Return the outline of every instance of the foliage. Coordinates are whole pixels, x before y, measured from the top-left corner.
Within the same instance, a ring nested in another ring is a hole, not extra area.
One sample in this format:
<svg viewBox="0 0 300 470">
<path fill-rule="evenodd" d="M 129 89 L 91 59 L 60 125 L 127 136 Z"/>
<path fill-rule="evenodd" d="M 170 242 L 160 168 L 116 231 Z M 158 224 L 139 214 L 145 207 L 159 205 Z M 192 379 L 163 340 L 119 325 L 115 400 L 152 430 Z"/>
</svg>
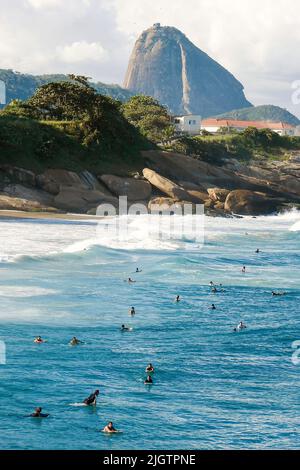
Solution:
<svg viewBox="0 0 300 470">
<path fill-rule="evenodd" d="M 169 149 L 178 152 L 186 154 L 214 164 L 221 165 L 226 160 L 235 159 L 246 162 L 257 159 L 262 160 L 284 159 L 288 151 L 300 150 L 300 138 L 295 137 L 281 136 L 267 129 L 261 130 L 254 128 L 248 128 L 243 132 L 238 134 L 210 135 L 205 135 L 194 137 L 183 137 L 173 142 Z"/>
<path fill-rule="evenodd" d="M 12 70 L 0 69 L 0 79 L 6 84 L 7 98 L 7 103 L 9 103 L 13 100 L 17 99 L 22 100 L 26 100 L 33 96 L 33 95 L 40 86 L 53 82 L 72 81 L 71 76 L 60 74 L 44 75 L 36 76 L 28 74 L 22 74 Z M 97 93 L 114 98 L 123 102 L 129 99 L 133 94 L 131 91 L 124 89 L 117 85 L 112 85 L 98 82 L 89 84 L 95 89 Z"/>
<path fill-rule="evenodd" d="M 2 114 L 7 115 L 12 115 L 47 121 L 77 121 L 80 131 L 78 135 L 80 142 L 87 146 L 97 145 L 106 151 L 122 151 L 122 148 L 135 145 L 135 143 L 141 144 L 142 140 L 135 128 L 128 123 L 120 111 L 120 103 L 108 97 L 100 95 L 89 85 L 86 77 L 80 77 L 72 76 L 72 82 L 55 82 L 44 85 L 39 88 L 32 98 L 24 102 L 20 101 L 14 101 L 6 107 Z"/>
<path fill-rule="evenodd" d="M 125 118 L 138 129 L 141 133 L 143 135 L 151 141 L 157 143 L 170 140 L 176 131 L 171 124 L 171 119 L 166 108 L 153 98 L 148 96 L 138 95 L 131 98 L 127 103 L 123 104 L 122 109 Z"/>
<path fill-rule="evenodd" d="M 283 122 L 297 126 L 300 122 L 298 118 L 285 109 L 281 108 L 277 106 L 269 105 L 262 105 L 264 106 L 251 107 L 235 110 L 216 116 L 217 118 L 222 119 L 230 119 L 252 121 L 260 121 Z"/>
</svg>

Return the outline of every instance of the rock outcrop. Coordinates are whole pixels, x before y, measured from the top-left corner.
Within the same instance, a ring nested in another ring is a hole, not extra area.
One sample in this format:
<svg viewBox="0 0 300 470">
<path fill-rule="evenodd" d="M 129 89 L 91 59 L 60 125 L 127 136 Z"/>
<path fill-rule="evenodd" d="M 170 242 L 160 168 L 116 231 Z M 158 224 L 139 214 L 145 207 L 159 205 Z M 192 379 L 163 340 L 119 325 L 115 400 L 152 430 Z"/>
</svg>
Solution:
<svg viewBox="0 0 300 470">
<path fill-rule="evenodd" d="M 156 188 L 171 198 L 177 201 L 182 200 L 190 200 L 189 195 L 185 190 L 178 185 L 172 181 L 164 177 L 152 170 L 145 168 L 143 172 L 144 177 Z"/>
<path fill-rule="evenodd" d="M 178 214 L 180 215 L 183 214 L 184 206 L 187 205 L 191 206 L 191 203 L 188 201 L 179 201 L 172 198 L 160 197 L 155 197 L 157 198 L 153 198 L 149 201 L 148 208 L 149 212 L 156 213 L 164 213 L 162 212 Z M 193 212 L 195 212 L 195 207 L 193 204 L 192 207 Z"/>
<path fill-rule="evenodd" d="M 142 33 L 135 45 L 129 63 L 124 85 L 126 89 L 133 90 L 134 92 L 152 96 L 165 105 L 175 114 L 199 114 L 203 117 L 211 116 L 236 109 L 253 106 L 245 99 L 242 85 L 232 74 L 189 41 L 185 35 L 174 27 L 163 27 L 157 24 Z"/>
<path fill-rule="evenodd" d="M 131 178 L 122 178 L 117 176 L 111 175 L 104 175 L 100 176 L 101 180 L 114 195 L 118 197 L 121 196 L 127 196 L 129 201 L 140 201 L 147 200 L 150 198 L 152 190 L 151 184 L 147 181 L 139 179 Z"/>
<path fill-rule="evenodd" d="M 36 179 L 38 187 L 56 196 L 60 191 L 61 187 L 71 187 L 86 188 L 86 186 L 83 182 L 78 174 L 74 172 L 62 169 L 47 169 L 44 173 L 37 176 Z"/>
<path fill-rule="evenodd" d="M 9 165 L 0 165 L 0 170 L 4 172 L 13 182 L 27 185 L 31 186 L 35 186 L 36 182 L 36 177 L 35 173 L 29 170 Z"/>
<path fill-rule="evenodd" d="M 11 184 L 4 187 L 3 192 L 7 195 L 14 198 L 19 198 L 25 200 L 32 201 L 36 202 L 42 206 L 52 206 L 54 201 L 54 197 L 50 194 L 44 191 L 38 189 L 26 187 L 22 185 L 18 184 Z"/>
<path fill-rule="evenodd" d="M 208 188 L 207 191 L 209 196 L 212 201 L 217 202 L 225 203 L 227 197 L 230 192 L 229 190 L 217 188 Z"/>
<path fill-rule="evenodd" d="M 0 194 L 0 210 L 7 210 L 31 212 L 46 212 L 53 213 L 60 212 L 56 208 L 45 206 L 37 201 L 24 199 L 22 198 L 17 198 L 9 196 L 4 194 Z"/>
<path fill-rule="evenodd" d="M 117 208 L 118 206 L 118 199 L 107 195 L 99 191 L 88 190 L 84 188 L 81 189 L 77 187 L 63 187 L 59 193 L 54 199 L 54 205 L 60 209 L 69 212 L 73 212 L 86 213 L 97 206 L 101 204 L 110 204 Z"/>
<path fill-rule="evenodd" d="M 257 216 L 262 215 L 269 214 L 276 211 L 280 203 L 280 201 L 269 197 L 265 194 L 252 192 L 247 190 L 237 190 L 230 192 L 226 199 L 224 209 L 228 212 L 235 214 L 242 215 L 248 215 Z"/>
</svg>

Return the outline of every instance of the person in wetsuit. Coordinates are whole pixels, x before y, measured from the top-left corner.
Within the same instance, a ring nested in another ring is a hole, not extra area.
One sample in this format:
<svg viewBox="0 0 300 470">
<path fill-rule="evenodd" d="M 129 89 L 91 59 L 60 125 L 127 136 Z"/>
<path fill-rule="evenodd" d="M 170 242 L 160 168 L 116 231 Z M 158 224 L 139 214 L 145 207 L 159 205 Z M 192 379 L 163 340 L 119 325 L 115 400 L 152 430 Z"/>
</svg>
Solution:
<svg viewBox="0 0 300 470">
<path fill-rule="evenodd" d="M 144 382 L 144 384 L 153 384 L 153 380 L 151 376 L 149 374 Z"/>
<path fill-rule="evenodd" d="M 95 407 L 97 400 L 97 398 L 100 392 L 98 391 L 100 390 L 97 390 L 93 393 L 87 398 L 83 401 L 83 403 L 89 406 L 94 405 Z"/>
<path fill-rule="evenodd" d="M 79 340 L 75 337 L 73 337 L 69 344 L 72 346 L 75 346 L 80 344 L 84 344 L 83 342 Z"/>
<path fill-rule="evenodd" d="M 38 418 L 45 418 L 49 416 L 49 414 L 42 414 L 42 409 L 41 407 L 37 407 L 34 412 L 30 415 L 29 416 L 29 417 Z"/>
</svg>

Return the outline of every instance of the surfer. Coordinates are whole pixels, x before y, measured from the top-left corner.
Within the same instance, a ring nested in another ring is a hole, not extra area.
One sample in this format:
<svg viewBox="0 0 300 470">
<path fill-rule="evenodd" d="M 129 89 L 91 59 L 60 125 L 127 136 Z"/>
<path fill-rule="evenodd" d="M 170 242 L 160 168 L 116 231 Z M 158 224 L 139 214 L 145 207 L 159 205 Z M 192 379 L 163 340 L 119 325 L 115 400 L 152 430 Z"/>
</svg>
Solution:
<svg viewBox="0 0 300 470">
<path fill-rule="evenodd" d="M 30 414 L 29 417 L 38 418 L 46 418 L 50 415 L 48 414 L 42 414 L 42 409 L 41 407 L 37 407 L 34 412 L 35 413 Z"/>
<path fill-rule="evenodd" d="M 138 268 L 136 268 L 136 273 L 141 273 L 143 271 Z"/>
<path fill-rule="evenodd" d="M 149 373 L 154 373 L 154 368 L 152 364 L 150 362 L 149 364 L 146 368 L 146 373 L 151 374 Z"/>
<path fill-rule="evenodd" d="M 133 283 L 137 282 L 135 281 L 130 278 L 128 278 L 128 282 L 129 284 Z"/>
<path fill-rule="evenodd" d="M 181 299 L 179 295 L 177 295 L 175 299 L 175 302 L 178 303 L 182 300 Z"/>
<path fill-rule="evenodd" d="M 134 316 L 136 313 L 134 306 L 133 308 L 132 306 L 129 312 L 131 316 Z"/>
<path fill-rule="evenodd" d="M 99 390 L 97 390 L 93 393 L 87 398 L 83 401 L 84 404 L 90 406 L 96 406 L 97 402 L 97 398 L 99 395 Z"/>
<path fill-rule="evenodd" d="M 215 304 L 211 304 L 213 305 L 209 308 L 212 310 L 216 310 L 216 308 Z"/>
<path fill-rule="evenodd" d="M 255 253 L 258 254 L 260 253 L 260 249 L 257 249 Z"/>
<path fill-rule="evenodd" d="M 218 293 L 218 291 L 216 287 L 214 285 L 211 289 L 211 292 L 215 294 L 216 293 Z"/>
<path fill-rule="evenodd" d="M 84 344 L 85 343 L 81 341 L 74 336 L 71 340 L 69 344 L 72 346 L 75 346 L 80 344 Z"/>
<path fill-rule="evenodd" d="M 153 384 L 153 380 L 151 376 L 149 374 L 144 382 L 145 385 L 149 384 Z"/>
<path fill-rule="evenodd" d="M 278 296 L 283 296 L 287 295 L 286 292 L 277 292 L 273 291 L 272 294 L 273 297 Z"/>
<path fill-rule="evenodd" d="M 121 331 L 124 332 L 128 332 L 132 331 L 132 328 L 128 327 L 124 325 L 121 326 Z"/>
<path fill-rule="evenodd" d="M 116 433 L 118 432 L 114 427 L 112 422 L 109 422 L 108 425 L 105 426 L 102 432 L 109 433 Z"/>
<path fill-rule="evenodd" d="M 38 337 L 34 339 L 34 343 L 44 343 L 44 341 L 41 336 L 38 336 Z"/>
<path fill-rule="evenodd" d="M 241 321 L 239 324 L 234 330 L 236 332 L 243 331 L 241 330 L 247 329 L 247 326 Z"/>
</svg>

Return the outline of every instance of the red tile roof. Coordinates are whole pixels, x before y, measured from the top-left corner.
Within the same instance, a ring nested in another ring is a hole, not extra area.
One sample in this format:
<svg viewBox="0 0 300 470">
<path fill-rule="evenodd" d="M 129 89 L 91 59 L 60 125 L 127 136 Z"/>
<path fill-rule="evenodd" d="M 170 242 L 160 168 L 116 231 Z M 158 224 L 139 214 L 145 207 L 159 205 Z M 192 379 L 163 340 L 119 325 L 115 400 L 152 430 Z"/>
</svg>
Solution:
<svg viewBox="0 0 300 470">
<path fill-rule="evenodd" d="M 256 121 L 229 120 L 225 119 L 207 119 L 202 121 L 202 127 L 219 127 L 219 128 L 223 127 L 242 128 L 255 127 L 258 129 L 264 129 L 269 128 L 267 129 L 275 130 L 294 129 L 294 126 L 286 123 L 280 122 Z"/>
</svg>

